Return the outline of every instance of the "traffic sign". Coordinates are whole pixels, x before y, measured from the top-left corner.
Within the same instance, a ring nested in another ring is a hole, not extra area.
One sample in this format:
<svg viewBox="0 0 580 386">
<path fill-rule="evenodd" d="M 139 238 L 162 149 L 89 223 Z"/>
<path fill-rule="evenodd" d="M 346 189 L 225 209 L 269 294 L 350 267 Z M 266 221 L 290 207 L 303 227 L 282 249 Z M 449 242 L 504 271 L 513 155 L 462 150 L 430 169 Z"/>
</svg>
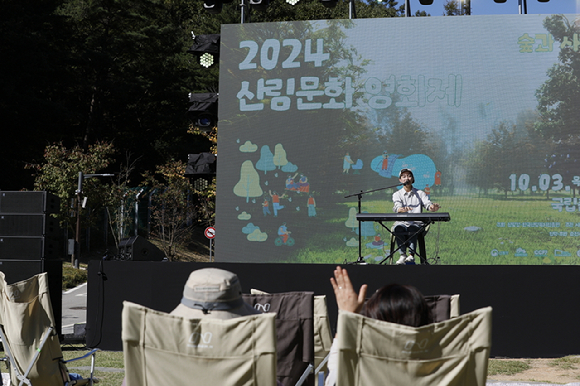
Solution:
<svg viewBox="0 0 580 386">
<path fill-rule="evenodd" d="M 204 232 L 204 235 L 209 239 L 213 239 L 215 236 L 216 231 L 214 227 L 207 227 Z"/>
</svg>

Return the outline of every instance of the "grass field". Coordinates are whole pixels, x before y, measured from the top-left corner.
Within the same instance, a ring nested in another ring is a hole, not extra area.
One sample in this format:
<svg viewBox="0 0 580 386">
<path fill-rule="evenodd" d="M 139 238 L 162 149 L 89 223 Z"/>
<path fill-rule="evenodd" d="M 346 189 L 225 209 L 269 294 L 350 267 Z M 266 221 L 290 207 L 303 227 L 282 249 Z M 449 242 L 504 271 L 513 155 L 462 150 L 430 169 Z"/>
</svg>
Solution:
<svg viewBox="0 0 580 386">
<path fill-rule="evenodd" d="M 439 255 L 441 264 L 508 265 L 559 265 L 580 264 L 580 259 L 577 254 L 580 247 L 580 218 L 577 212 L 569 213 L 564 210 L 560 212 L 552 208 L 553 201 L 547 199 L 543 196 L 510 196 L 506 198 L 482 198 L 468 195 L 464 196 L 442 197 L 435 199 L 442 207 L 441 211 L 450 213 L 451 222 L 440 222 L 432 224 L 426 238 L 427 258 L 432 259 Z M 357 233 L 345 226 L 331 235 L 322 231 L 319 235 L 312 235 L 307 244 L 298 254 L 296 263 L 341 263 L 356 260 L 358 256 L 358 237 Z M 365 260 L 369 263 L 376 263 L 384 258 L 386 251 L 366 247 L 374 238 L 362 236 L 362 256 L 370 256 Z M 391 212 L 391 208 L 384 207 L 391 204 L 382 199 L 365 201 L 362 210 L 371 213 Z M 385 243 L 385 250 L 389 250 L 390 234 L 378 224 L 373 225 Z M 356 203 L 343 204 L 345 214 L 352 207 L 356 208 Z M 355 239 L 357 244 L 349 247 L 345 246 L 345 241 Z M 330 243 L 328 239 L 344 241 L 341 243 Z"/>
<path fill-rule="evenodd" d="M 95 374 L 99 381 L 98 386 L 120 386 L 124 378 L 124 371 L 123 352 L 100 351 L 97 353 L 96 366 L 100 370 L 96 370 Z M 517 380 L 518 375 L 534 367 L 534 361 L 530 360 L 521 360 L 489 359 L 488 376 L 492 378 L 496 376 L 513 376 L 513 380 Z M 561 358 L 554 358 L 547 363 L 548 371 L 562 370 L 574 374 L 578 374 L 578 366 L 580 363 L 580 358 L 576 356 L 570 356 Z M 68 363 L 69 371 L 81 374 L 85 377 L 89 375 L 89 371 L 84 369 L 90 366 L 90 360 L 89 358 L 78 361 Z M 68 346 L 63 346 L 63 355 L 65 360 L 81 356 L 89 351 L 78 346 Z M 2 366 L 1 372 L 6 372 L 5 366 Z M 0 356 L 4 357 L 4 352 L 0 352 Z M 575 375 L 576 379 L 580 379 L 577 375 Z"/>
</svg>

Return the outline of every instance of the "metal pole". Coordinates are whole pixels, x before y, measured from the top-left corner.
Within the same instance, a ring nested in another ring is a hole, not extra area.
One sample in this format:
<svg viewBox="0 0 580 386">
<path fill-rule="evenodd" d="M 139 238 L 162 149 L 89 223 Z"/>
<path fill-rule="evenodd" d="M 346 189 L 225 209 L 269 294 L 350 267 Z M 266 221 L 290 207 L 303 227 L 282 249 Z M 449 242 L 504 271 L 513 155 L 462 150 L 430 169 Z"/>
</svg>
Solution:
<svg viewBox="0 0 580 386">
<path fill-rule="evenodd" d="M 411 15 L 410 4 L 410 0 L 405 0 L 405 17 L 410 17 Z"/>
<path fill-rule="evenodd" d="M 526 0 L 518 0 L 519 14 L 527 14 L 527 5 Z"/>
<path fill-rule="evenodd" d="M 245 18 L 245 1 L 243 0 L 241 0 L 241 5 L 240 3 L 241 9 L 241 24 L 244 24 Z"/>
<path fill-rule="evenodd" d="M 138 218 L 139 202 L 139 198 L 144 189 L 142 189 L 136 194 L 135 201 L 135 216 L 134 220 L 135 226 L 134 235 L 137 236 L 138 236 Z"/>
<path fill-rule="evenodd" d="M 349 19 L 355 19 L 357 18 L 356 13 L 356 9 L 355 5 L 354 0 L 350 0 L 349 3 Z"/>
<path fill-rule="evenodd" d="M 77 197 L 77 212 L 76 214 L 77 218 L 75 240 L 75 247 L 71 259 L 71 263 L 75 268 L 79 268 L 80 246 L 80 227 L 82 205 L 81 200 L 82 192 L 82 188 L 83 182 L 85 178 L 98 177 L 111 177 L 115 174 L 85 174 L 81 171 L 78 175 L 78 180 L 76 193 Z"/>
<path fill-rule="evenodd" d="M 83 182 L 84 178 L 83 172 L 79 172 L 78 176 L 78 180 L 76 193 L 77 197 L 76 229 L 75 236 L 75 242 L 73 254 L 71 258 L 71 263 L 75 269 L 79 267 L 79 263 L 78 259 L 80 254 L 80 221 L 81 219 L 80 214 L 82 207 L 81 201 L 82 187 Z"/>
</svg>

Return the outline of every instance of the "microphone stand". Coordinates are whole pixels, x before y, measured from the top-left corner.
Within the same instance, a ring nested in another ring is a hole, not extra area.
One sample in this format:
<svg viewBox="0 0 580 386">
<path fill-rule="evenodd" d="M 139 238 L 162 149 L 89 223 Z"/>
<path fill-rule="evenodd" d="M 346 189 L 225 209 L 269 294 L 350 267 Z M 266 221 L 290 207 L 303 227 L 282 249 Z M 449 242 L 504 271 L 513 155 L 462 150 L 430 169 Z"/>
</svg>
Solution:
<svg viewBox="0 0 580 386">
<path fill-rule="evenodd" d="M 361 190 L 359 193 L 356 193 L 345 196 L 344 198 L 349 198 L 357 195 L 358 203 L 358 214 L 362 213 L 361 212 L 361 200 L 363 195 L 372 192 L 384 190 L 401 186 L 405 185 L 404 183 L 401 183 L 390 186 L 364 191 Z M 362 253 L 362 245 L 361 240 L 362 236 L 361 227 L 361 222 L 362 221 L 358 220 L 358 230 L 359 240 L 358 244 L 359 249 L 359 253 L 357 261 L 348 264 L 368 264 L 363 260 Z"/>
</svg>

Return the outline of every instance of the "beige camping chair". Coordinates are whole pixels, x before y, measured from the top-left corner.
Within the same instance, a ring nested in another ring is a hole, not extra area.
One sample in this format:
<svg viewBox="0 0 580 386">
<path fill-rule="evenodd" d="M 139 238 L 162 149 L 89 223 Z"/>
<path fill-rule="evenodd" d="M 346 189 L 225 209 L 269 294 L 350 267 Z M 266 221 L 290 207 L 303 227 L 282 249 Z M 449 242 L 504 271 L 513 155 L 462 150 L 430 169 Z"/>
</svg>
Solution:
<svg viewBox="0 0 580 386">
<path fill-rule="evenodd" d="M 48 287 L 48 278 L 47 273 L 38 274 L 29 279 L 9 285 L 6 283 L 4 273 L 0 272 L 0 334 L 6 355 L 5 361 L 10 371 L 11 385 L 55 386 L 93 384 L 94 356 L 97 349 L 93 350 L 83 357 L 92 356 L 91 378 L 71 382 L 64 362 L 57 333 L 54 329 L 55 323 Z"/>
<path fill-rule="evenodd" d="M 170 385 L 201 385 L 271 386 L 276 385 L 276 351 L 275 314 L 258 314 L 225 320 L 217 319 L 190 319 L 157 311 L 129 302 L 125 301 L 122 314 L 122 338 L 127 386 Z"/>
<path fill-rule="evenodd" d="M 486 307 L 440 323 L 435 323 L 417 328 L 376 320 L 352 313 L 344 312 L 339 313 L 337 338 L 338 346 L 337 386 L 372 386 L 377 385 L 412 386 L 485 386 L 491 342 L 491 330 L 492 308 Z"/>
<path fill-rule="evenodd" d="M 319 377 L 319 372 L 326 373 L 327 371 L 327 364 L 333 339 L 330 323 L 328 316 L 328 312 L 326 300 L 326 295 L 318 295 L 314 297 L 314 349 L 315 385 L 320 386 L 324 385 L 324 374 Z"/>
<path fill-rule="evenodd" d="M 310 292 L 291 292 L 270 294 L 259 291 L 252 291 L 252 294 L 243 294 L 243 300 L 259 311 L 276 314 L 277 358 L 277 380 L 284 386 L 314 385 L 314 379 L 312 375 L 314 367 L 314 294 Z"/>
</svg>

